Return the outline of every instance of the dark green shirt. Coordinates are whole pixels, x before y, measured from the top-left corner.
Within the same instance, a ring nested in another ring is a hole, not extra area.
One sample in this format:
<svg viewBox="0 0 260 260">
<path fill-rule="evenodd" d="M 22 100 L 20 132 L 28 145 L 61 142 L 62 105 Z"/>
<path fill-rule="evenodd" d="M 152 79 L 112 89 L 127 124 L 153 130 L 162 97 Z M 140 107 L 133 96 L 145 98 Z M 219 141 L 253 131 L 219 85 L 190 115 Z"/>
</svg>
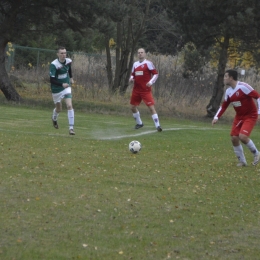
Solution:
<svg viewBox="0 0 260 260">
<path fill-rule="evenodd" d="M 62 85 L 62 83 L 66 83 L 70 84 L 70 80 L 69 71 L 71 68 L 72 59 L 66 58 L 64 63 L 62 63 L 57 59 L 54 60 L 50 65 L 50 76 L 51 78 L 55 78 L 55 80 L 61 84 L 61 85 L 59 85 L 51 83 L 51 89 L 52 93 L 58 93 L 64 90 L 64 86 L 63 88 Z"/>
</svg>

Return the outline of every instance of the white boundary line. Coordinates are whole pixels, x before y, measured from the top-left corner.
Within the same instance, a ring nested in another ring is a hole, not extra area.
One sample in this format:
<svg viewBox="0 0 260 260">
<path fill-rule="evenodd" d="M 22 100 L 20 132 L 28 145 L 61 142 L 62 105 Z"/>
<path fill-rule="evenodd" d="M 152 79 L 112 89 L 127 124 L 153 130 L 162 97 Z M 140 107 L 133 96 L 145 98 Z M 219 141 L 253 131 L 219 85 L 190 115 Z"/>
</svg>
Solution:
<svg viewBox="0 0 260 260">
<path fill-rule="evenodd" d="M 22 131 L 10 129 L 6 129 L 0 128 L 1 131 L 11 132 L 15 132 L 24 134 L 35 135 L 41 135 L 53 137 L 59 137 L 72 138 L 89 140 L 93 139 L 98 140 L 116 140 L 125 138 L 136 137 L 150 134 L 154 134 L 158 132 L 156 130 L 152 130 L 136 133 L 123 135 L 119 135 L 107 137 L 101 137 L 100 135 L 102 134 L 107 135 L 106 131 L 101 132 L 95 136 L 95 133 L 89 134 L 92 136 L 88 137 L 85 137 L 82 135 L 71 136 L 68 134 L 51 133 L 47 132 L 39 132 L 37 133 L 28 131 Z M 163 132 L 168 131 L 190 130 L 194 130 L 205 131 L 207 130 L 212 131 L 216 131 L 214 130 L 221 131 L 226 129 L 212 128 L 205 127 L 201 128 L 194 126 L 190 126 L 192 127 L 184 127 L 168 128 L 164 128 L 162 133 L 158 133 L 158 135 L 163 135 Z"/>
<path fill-rule="evenodd" d="M 97 139 L 102 140 L 110 140 L 121 139 L 131 137 L 136 137 L 149 134 L 156 133 L 156 131 L 152 130 L 154 131 L 147 131 L 135 134 L 131 134 L 118 136 L 108 137 L 100 137 Z M 201 131 L 210 130 L 222 130 L 224 129 L 212 128 L 196 128 L 198 127 L 183 128 L 179 127 L 181 128 L 173 128 L 163 129 L 163 132 L 158 134 L 162 135 L 164 131 L 170 131 L 187 130 L 203 130 Z"/>
</svg>

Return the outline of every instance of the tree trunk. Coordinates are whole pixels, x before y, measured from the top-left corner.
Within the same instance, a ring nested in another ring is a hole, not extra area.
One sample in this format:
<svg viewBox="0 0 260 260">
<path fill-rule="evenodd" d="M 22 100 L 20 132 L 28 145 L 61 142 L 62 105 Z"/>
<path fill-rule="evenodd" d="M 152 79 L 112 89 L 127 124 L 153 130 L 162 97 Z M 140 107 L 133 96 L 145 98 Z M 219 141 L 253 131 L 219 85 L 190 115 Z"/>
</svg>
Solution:
<svg viewBox="0 0 260 260">
<path fill-rule="evenodd" d="M 112 65 L 110 49 L 109 44 L 109 39 L 110 38 L 106 37 L 105 44 L 106 49 L 107 63 L 106 67 L 107 73 L 108 83 L 109 87 L 109 91 L 112 92 L 113 84 L 113 78 Z"/>
<path fill-rule="evenodd" d="M 207 116 L 210 117 L 214 117 L 219 108 L 224 92 L 224 86 L 223 79 L 225 72 L 227 62 L 228 58 L 229 38 L 227 34 L 224 39 L 223 43 L 221 43 L 221 50 L 219 59 L 217 79 L 213 90 L 213 94 L 209 103 L 206 108 L 207 110 Z"/>
<path fill-rule="evenodd" d="M 138 31 L 133 34 L 132 28 L 132 18 L 128 19 L 128 27 L 129 37 L 127 43 L 128 49 L 130 49 L 130 38 L 131 36 L 132 40 L 131 50 L 127 52 L 127 54 L 128 56 L 130 52 L 130 56 L 128 64 L 128 70 L 127 70 L 124 72 L 125 76 L 124 81 L 122 81 L 122 85 L 120 89 L 120 93 L 123 94 L 126 92 L 127 88 L 129 85 L 129 79 L 131 72 L 132 67 L 134 60 L 133 62 L 134 57 L 135 49 L 140 38 L 144 30 L 146 19 L 148 16 L 150 8 L 150 0 L 148 0 L 146 3 L 146 7 L 144 15 L 141 23 L 139 27 Z"/>
<path fill-rule="evenodd" d="M 7 44 L 7 41 L 2 39 L 1 41 L 0 39 L 0 89 L 3 93 L 8 101 L 13 101 L 17 102 L 21 101 L 21 97 L 20 96 L 15 89 L 11 83 L 9 79 L 8 75 L 6 71 L 5 64 L 5 48 Z"/>
<path fill-rule="evenodd" d="M 123 52 L 122 53 L 121 61 L 120 80 L 120 88 L 119 90 L 121 95 L 124 94 L 126 89 L 129 84 L 129 79 L 131 71 L 131 69 L 128 62 L 131 46 L 132 39 L 131 38 L 132 18 L 131 20 L 130 16 L 127 20 L 127 30 L 125 40 L 125 47 Z M 127 82 L 127 87 L 126 85 Z"/>
<path fill-rule="evenodd" d="M 126 47 L 124 61 L 122 68 L 123 67 L 122 73 L 123 71 L 124 75 L 124 79 L 123 77 L 121 81 L 120 93 L 123 94 L 125 93 L 127 88 L 129 85 L 129 80 L 131 73 L 133 63 L 133 59 L 136 46 L 136 41 L 131 42 L 132 36 L 132 19 L 130 18 L 128 18 L 128 25 L 126 41 Z M 130 53 L 130 58 L 129 56 Z M 131 44 L 132 42 L 132 46 Z"/>
<path fill-rule="evenodd" d="M 144 15 L 143 13 L 142 19 L 137 32 L 133 32 L 132 23 L 132 17 L 128 17 L 127 23 L 127 30 L 124 30 L 124 24 L 125 20 L 116 22 L 117 28 L 116 51 L 116 64 L 115 69 L 114 80 L 113 78 L 110 51 L 108 42 L 106 46 L 107 62 L 107 69 L 109 84 L 109 90 L 113 93 L 119 90 L 120 94 L 124 94 L 129 84 L 129 79 L 133 63 L 133 59 L 136 47 L 139 40 L 144 30 L 145 23 L 149 13 L 151 0 L 146 0 L 146 7 Z M 130 3 L 135 7 L 137 0 Z"/>
<path fill-rule="evenodd" d="M 116 64 L 114 80 L 113 89 L 114 92 L 119 89 L 120 79 L 121 62 L 122 56 L 123 47 L 122 40 L 122 32 L 123 34 L 122 26 L 122 22 L 120 21 L 121 22 L 117 22 L 117 34 L 116 51 Z"/>
</svg>

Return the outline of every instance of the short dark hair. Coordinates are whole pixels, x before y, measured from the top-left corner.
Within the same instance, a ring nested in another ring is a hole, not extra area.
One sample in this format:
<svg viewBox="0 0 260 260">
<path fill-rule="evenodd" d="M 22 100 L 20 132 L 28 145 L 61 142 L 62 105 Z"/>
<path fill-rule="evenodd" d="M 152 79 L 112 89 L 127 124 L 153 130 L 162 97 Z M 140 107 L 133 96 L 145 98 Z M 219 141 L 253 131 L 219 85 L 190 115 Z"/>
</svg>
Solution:
<svg viewBox="0 0 260 260">
<path fill-rule="evenodd" d="M 230 77 L 231 77 L 236 81 L 238 78 L 238 72 L 236 70 L 230 69 L 228 71 L 227 69 L 225 73 L 228 73 Z"/>
<path fill-rule="evenodd" d="M 63 46 L 60 46 L 57 48 L 57 52 L 59 52 L 59 50 L 67 49 Z"/>
<path fill-rule="evenodd" d="M 146 49 L 142 47 L 141 47 L 139 48 L 138 48 L 137 52 L 139 49 L 143 49 L 146 54 Z"/>
</svg>

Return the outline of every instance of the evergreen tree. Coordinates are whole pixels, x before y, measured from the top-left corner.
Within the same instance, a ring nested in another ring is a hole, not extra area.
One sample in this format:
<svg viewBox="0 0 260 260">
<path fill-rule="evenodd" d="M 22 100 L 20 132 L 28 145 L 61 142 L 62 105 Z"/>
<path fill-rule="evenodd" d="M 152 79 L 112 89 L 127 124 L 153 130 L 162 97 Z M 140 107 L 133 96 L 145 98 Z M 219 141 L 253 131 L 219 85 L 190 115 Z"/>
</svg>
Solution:
<svg viewBox="0 0 260 260">
<path fill-rule="evenodd" d="M 224 91 L 223 77 L 228 59 L 230 43 L 232 39 L 250 43 L 255 42 L 258 40 L 259 17 L 256 10 L 259 10 L 260 2 L 256 0 L 251 0 L 247 1 L 243 0 L 238 1 L 234 0 L 227 1 L 223 0 L 216 1 L 212 0 L 203 1 L 199 0 L 163 0 L 163 4 L 167 7 L 169 16 L 178 27 L 180 33 L 182 33 L 184 42 L 193 42 L 201 53 L 205 54 L 208 49 L 217 43 L 220 46 L 218 64 L 217 77 L 210 102 L 207 106 L 207 115 L 211 117 L 214 116 L 219 107 Z"/>
<path fill-rule="evenodd" d="M 33 25 L 37 25 L 41 21 L 48 18 L 50 14 L 48 8 L 42 8 L 46 2 L 46 0 L 33 1 L 10 0 L 2 0 L 0 3 L 0 89 L 4 94 L 7 100 L 18 101 L 21 99 L 19 95 L 14 88 L 11 83 L 8 77 L 5 67 L 5 50 L 8 42 L 15 41 L 21 37 L 25 33 L 29 38 L 28 31 L 33 30 Z"/>
<path fill-rule="evenodd" d="M 26 42 L 32 42 L 40 37 L 49 38 L 47 37 L 54 34 L 54 33 L 67 36 L 72 33 L 67 29 L 70 28 L 73 32 L 85 35 L 94 22 L 92 6 L 95 1 L 91 0 L 78 0 L 76 3 L 68 0 L 28 0 L 24 1 L 20 0 L 1 0 L 0 3 L 0 88 L 7 100 L 20 101 L 21 98 L 12 85 L 8 77 L 5 67 L 5 49 L 8 42 L 21 42 L 27 38 Z M 66 45 L 66 41 L 72 48 L 75 40 L 74 36 L 62 40 L 62 37 L 58 38 L 59 40 L 56 44 Z M 49 39 L 50 46 L 54 45 L 54 42 Z"/>
</svg>

